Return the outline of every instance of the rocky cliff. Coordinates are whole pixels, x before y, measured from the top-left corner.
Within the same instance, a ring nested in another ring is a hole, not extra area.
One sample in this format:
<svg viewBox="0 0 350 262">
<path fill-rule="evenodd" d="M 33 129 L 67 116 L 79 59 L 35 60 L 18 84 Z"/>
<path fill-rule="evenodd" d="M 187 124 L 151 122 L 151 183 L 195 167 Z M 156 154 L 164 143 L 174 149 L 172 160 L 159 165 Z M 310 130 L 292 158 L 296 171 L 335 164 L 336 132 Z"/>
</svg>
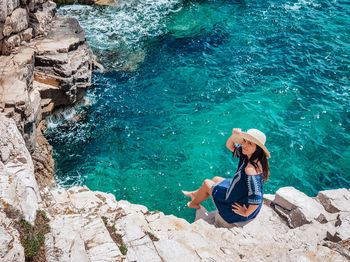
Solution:
<svg viewBox="0 0 350 262">
<path fill-rule="evenodd" d="M 45 130 L 44 118 L 54 110 L 63 107 L 71 106 L 81 100 L 91 82 L 92 65 L 91 60 L 92 54 L 86 42 L 84 33 L 78 22 L 72 18 L 56 16 L 56 4 L 48 0 L 1 0 L 0 5 L 0 111 L 6 116 L 15 120 L 16 124 L 24 139 L 27 147 L 33 158 L 36 177 L 40 186 L 54 184 L 53 173 L 54 162 L 51 156 L 53 150 L 41 133 Z"/>
<path fill-rule="evenodd" d="M 41 252 L 41 258 L 34 261 L 177 261 L 348 261 L 350 257 L 350 190 L 346 189 L 329 190 L 320 192 L 316 198 L 311 198 L 292 187 L 281 188 L 273 195 L 266 195 L 263 208 L 257 218 L 243 227 L 229 229 L 217 228 L 208 220 L 200 219 L 191 224 L 184 220 L 171 215 L 167 216 L 160 212 L 151 212 L 144 206 L 131 204 L 124 200 L 117 201 L 113 195 L 100 192 L 94 192 L 85 187 L 75 187 L 68 189 L 39 189 L 35 182 L 33 163 L 24 141 L 16 126 L 15 121 L 0 114 L 1 134 L 0 189 L 0 257 L 1 261 L 25 261 L 23 234 L 18 228 L 19 220 L 23 224 L 22 216 L 31 223 L 40 226 L 36 221 L 39 213 L 49 220 Z"/>
<path fill-rule="evenodd" d="M 76 20 L 65 17 L 56 17 L 56 4 L 47 0 L 1 0 L 0 5 L 0 219 L 0 261 L 123 261 L 348 261 L 350 257 L 350 189 L 342 189 L 323 191 L 314 199 L 291 187 L 279 189 L 275 195 L 266 195 L 264 205 L 258 217 L 242 228 L 223 229 L 214 227 L 210 215 L 191 224 L 184 220 L 161 212 L 150 212 L 146 207 L 132 204 L 124 200 L 117 201 L 113 195 L 100 192 L 94 192 L 85 187 L 76 187 L 68 189 L 52 188 L 54 164 L 51 155 L 52 149 L 42 134 L 45 129 L 45 117 L 56 109 L 74 105 L 82 98 L 91 81 L 91 52 L 86 43 L 84 33 Z"/>
</svg>

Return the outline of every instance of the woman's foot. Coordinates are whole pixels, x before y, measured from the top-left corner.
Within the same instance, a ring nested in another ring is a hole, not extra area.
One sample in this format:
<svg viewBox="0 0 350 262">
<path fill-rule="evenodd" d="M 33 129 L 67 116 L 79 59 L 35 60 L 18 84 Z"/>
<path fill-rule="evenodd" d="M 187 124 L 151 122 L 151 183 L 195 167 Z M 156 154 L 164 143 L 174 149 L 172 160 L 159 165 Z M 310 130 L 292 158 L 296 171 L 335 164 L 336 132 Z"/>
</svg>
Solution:
<svg viewBox="0 0 350 262">
<path fill-rule="evenodd" d="M 187 204 L 188 207 L 191 208 L 199 209 L 200 208 L 200 204 L 193 203 L 193 201 L 189 201 Z"/>
<path fill-rule="evenodd" d="M 182 190 L 182 192 L 185 196 L 190 197 L 193 201 L 194 197 L 194 192 L 196 191 L 186 191 Z"/>
</svg>

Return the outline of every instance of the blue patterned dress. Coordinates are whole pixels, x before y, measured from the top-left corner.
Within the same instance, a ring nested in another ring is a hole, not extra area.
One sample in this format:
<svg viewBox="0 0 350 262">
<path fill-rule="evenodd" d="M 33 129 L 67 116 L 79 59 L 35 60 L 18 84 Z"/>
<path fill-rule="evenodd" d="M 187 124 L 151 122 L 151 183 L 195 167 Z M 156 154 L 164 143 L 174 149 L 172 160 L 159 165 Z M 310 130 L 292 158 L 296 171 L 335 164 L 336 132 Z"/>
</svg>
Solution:
<svg viewBox="0 0 350 262">
<path fill-rule="evenodd" d="M 223 180 L 223 181 L 214 185 L 212 189 L 212 198 L 221 217 L 229 224 L 237 222 L 247 221 L 256 217 L 260 210 L 263 202 L 263 188 L 262 184 L 263 174 L 251 175 L 247 175 L 245 171 L 247 164 L 247 157 L 242 154 L 242 149 L 241 145 L 235 145 L 235 149 L 232 156 L 239 158 L 239 163 L 237 171 L 233 178 Z M 250 204 L 260 206 L 250 216 L 246 217 L 241 216 L 233 212 L 232 204 L 236 202 L 242 205 L 246 205 L 247 209 Z"/>
</svg>

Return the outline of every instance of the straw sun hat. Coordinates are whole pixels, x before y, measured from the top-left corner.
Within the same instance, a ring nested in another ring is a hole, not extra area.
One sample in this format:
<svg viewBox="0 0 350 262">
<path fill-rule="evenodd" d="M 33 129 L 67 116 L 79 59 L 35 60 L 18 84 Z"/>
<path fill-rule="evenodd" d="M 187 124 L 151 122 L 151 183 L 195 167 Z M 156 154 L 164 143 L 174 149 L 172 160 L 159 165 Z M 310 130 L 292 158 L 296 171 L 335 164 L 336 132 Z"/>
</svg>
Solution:
<svg viewBox="0 0 350 262">
<path fill-rule="evenodd" d="M 247 140 L 256 144 L 263 149 L 268 159 L 269 158 L 271 157 L 269 152 L 265 145 L 266 139 L 266 137 L 264 133 L 259 130 L 255 129 L 250 129 L 246 132 L 241 132 L 241 133 L 237 135 L 237 141 L 240 145 L 243 141 L 243 139 Z"/>
</svg>

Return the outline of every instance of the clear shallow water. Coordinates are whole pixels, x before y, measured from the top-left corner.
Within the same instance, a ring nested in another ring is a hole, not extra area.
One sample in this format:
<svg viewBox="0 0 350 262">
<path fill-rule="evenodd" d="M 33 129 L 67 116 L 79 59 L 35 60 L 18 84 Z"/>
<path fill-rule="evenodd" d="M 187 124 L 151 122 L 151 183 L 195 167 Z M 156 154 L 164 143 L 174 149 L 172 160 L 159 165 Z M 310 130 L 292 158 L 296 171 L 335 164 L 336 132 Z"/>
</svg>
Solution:
<svg viewBox="0 0 350 262">
<path fill-rule="evenodd" d="M 97 59 L 105 65 L 107 71 L 94 73 L 93 84 L 86 97 L 89 103 L 66 113 L 60 118 L 51 118 L 46 136 L 54 147 L 57 180 L 64 186 L 85 184 L 91 189 L 114 193 L 117 198 L 145 205 L 151 210 L 159 210 L 192 220 L 195 212 L 186 208 L 187 199 L 181 195 L 181 189 L 196 189 L 206 177 L 218 176 L 232 177 L 237 165 L 224 145 L 233 127 L 262 129 L 268 137 L 267 145 L 272 155 L 270 180 L 265 186 L 265 193 L 273 193 L 281 186 L 293 186 L 313 197 L 319 190 L 343 187 L 350 188 L 350 99 L 349 95 L 350 59 L 350 7 L 347 1 L 235 1 L 177 1 L 141 0 L 120 8 L 81 6 L 61 6 L 58 13 L 78 18 Z M 77 122 L 67 120 L 74 115 L 82 115 Z M 207 200 L 206 207 L 213 208 L 212 203 Z"/>
</svg>

